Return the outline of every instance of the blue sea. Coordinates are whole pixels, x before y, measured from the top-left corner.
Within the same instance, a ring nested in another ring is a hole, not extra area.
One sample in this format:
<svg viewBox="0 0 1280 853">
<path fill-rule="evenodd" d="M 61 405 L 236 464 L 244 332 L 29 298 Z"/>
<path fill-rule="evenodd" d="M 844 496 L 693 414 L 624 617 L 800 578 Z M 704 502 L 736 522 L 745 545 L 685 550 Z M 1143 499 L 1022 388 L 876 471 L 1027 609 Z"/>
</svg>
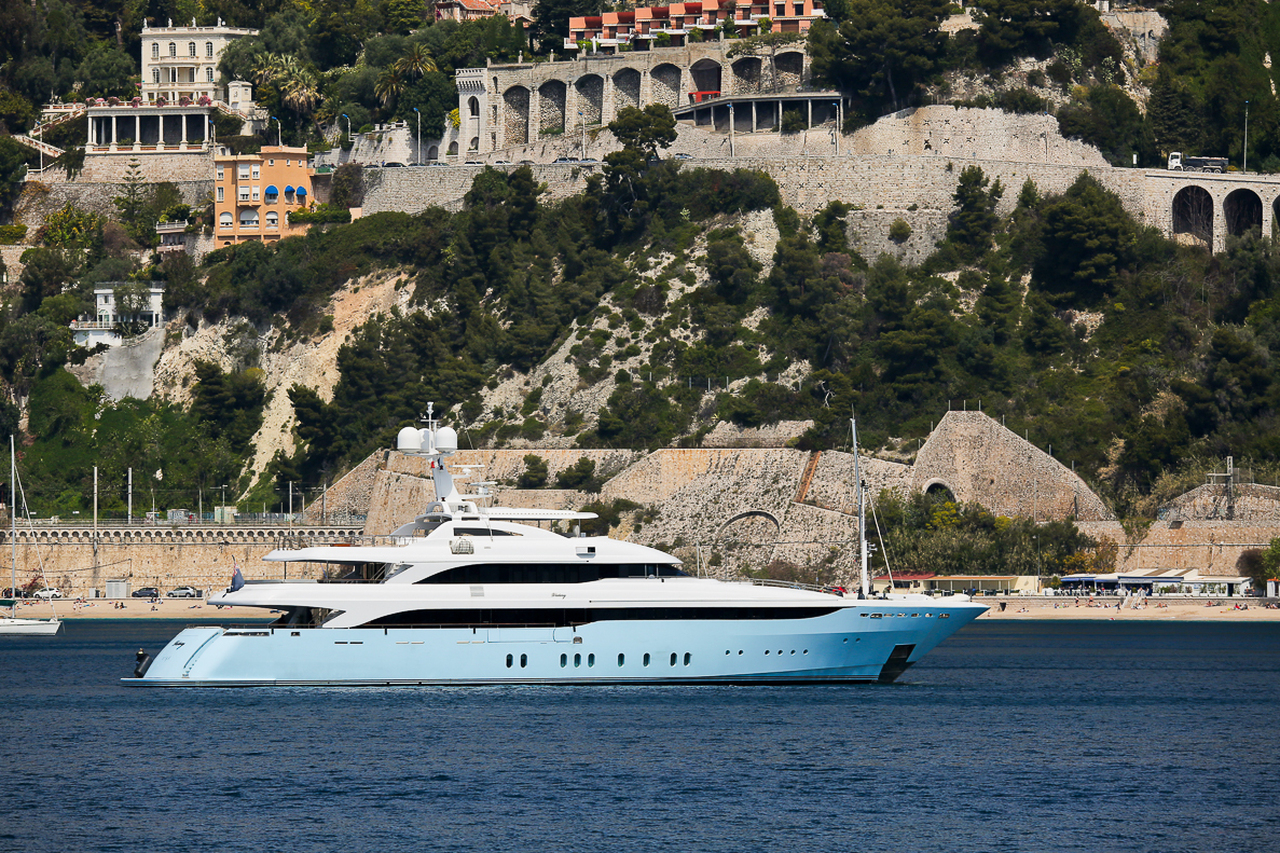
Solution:
<svg viewBox="0 0 1280 853">
<path fill-rule="evenodd" d="M 181 622 L 74 621 L 56 638 L 0 638 L 0 717 L 5 751 L 0 776 L 0 851 L 678 851 L 1272 851 L 1280 849 L 1280 758 L 1273 742 L 1280 695 L 1280 624 L 991 622 L 972 624 L 891 686 L 799 687 L 478 688 L 135 690 L 119 686 L 140 646 L 154 653 L 181 627 Z"/>
</svg>

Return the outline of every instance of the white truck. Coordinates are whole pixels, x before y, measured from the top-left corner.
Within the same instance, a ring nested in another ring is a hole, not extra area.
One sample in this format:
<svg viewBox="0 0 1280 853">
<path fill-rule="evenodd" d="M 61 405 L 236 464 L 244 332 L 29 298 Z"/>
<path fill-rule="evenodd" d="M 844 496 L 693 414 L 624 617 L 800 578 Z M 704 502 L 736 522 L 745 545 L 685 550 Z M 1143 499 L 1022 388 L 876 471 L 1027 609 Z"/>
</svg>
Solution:
<svg viewBox="0 0 1280 853">
<path fill-rule="evenodd" d="M 1169 156 L 1167 169 L 1177 171 L 1194 171 L 1199 172 L 1222 173 L 1228 169 L 1228 159 L 1217 157 L 1197 157 L 1185 156 L 1180 152 L 1172 152 Z"/>
</svg>

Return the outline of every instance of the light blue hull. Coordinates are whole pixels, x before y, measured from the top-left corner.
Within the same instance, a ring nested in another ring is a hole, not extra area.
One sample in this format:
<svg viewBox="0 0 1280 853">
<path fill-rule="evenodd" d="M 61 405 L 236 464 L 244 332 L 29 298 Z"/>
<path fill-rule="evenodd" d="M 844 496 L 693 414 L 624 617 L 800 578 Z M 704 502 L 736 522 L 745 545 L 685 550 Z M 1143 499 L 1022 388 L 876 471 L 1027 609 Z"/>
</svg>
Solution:
<svg viewBox="0 0 1280 853">
<path fill-rule="evenodd" d="M 240 628 L 196 627 L 185 629 L 159 653 L 141 677 L 122 679 L 126 685 L 142 687 L 320 685 L 364 686 L 421 685 L 888 682 L 987 609 L 976 604 L 939 605 L 867 601 L 815 618 L 770 620 L 602 621 L 570 628 L 364 628 L 342 629 L 271 627 Z"/>
</svg>

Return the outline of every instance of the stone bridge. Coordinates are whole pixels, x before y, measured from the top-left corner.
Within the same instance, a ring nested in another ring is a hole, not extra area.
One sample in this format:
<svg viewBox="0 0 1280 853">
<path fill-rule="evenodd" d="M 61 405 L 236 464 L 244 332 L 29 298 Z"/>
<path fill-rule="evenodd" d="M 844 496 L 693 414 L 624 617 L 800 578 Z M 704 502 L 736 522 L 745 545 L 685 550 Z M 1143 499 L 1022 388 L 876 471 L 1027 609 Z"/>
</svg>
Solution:
<svg viewBox="0 0 1280 853">
<path fill-rule="evenodd" d="M 1201 244 L 1215 252 L 1225 249 L 1227 236 L 1239 236 L 1251 229 L 1258 229 L 1263 236 L 1272 236 L 1280 209 L 1280 176 L 1229 172 L 1222 174 L 1170 171 L 1147 171 L 1145 175 L 1145 211 L 1148 223 L 1174 239 Z"/>
</svg>

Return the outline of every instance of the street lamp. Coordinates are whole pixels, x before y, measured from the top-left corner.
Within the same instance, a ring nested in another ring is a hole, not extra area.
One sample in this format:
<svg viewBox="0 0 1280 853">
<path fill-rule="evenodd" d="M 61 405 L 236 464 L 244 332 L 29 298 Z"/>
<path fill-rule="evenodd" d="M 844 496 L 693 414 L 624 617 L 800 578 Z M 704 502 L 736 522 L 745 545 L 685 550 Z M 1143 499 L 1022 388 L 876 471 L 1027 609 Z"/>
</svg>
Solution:
<svg viewBox="0 0 1280 853">
<path fill-rule="evenodd" d="M 1245 103 L 1246 109 L 1245 113 L 1244 136 L 1243 165 L 1242 171 L 1247 173 L 1247 160 L 1248 138 L 1248 126 L 1249 102 L 1247 99 Z"/>
<path fill-rule="evenodd" d="M 421 163 L 421 114 L 418 108 L 414 106 L 413 111 L 415 112 L 417 120 L 417 127 L 416 148 L 413 161 L 415 165 Z"/>
<path fill-rule="evenodd" d="M 278 135 L 278 147 L 282 147 L 282 128 L 280 120 L 274 116 L 270 118 L 277 123 Z"/>
</svg>

